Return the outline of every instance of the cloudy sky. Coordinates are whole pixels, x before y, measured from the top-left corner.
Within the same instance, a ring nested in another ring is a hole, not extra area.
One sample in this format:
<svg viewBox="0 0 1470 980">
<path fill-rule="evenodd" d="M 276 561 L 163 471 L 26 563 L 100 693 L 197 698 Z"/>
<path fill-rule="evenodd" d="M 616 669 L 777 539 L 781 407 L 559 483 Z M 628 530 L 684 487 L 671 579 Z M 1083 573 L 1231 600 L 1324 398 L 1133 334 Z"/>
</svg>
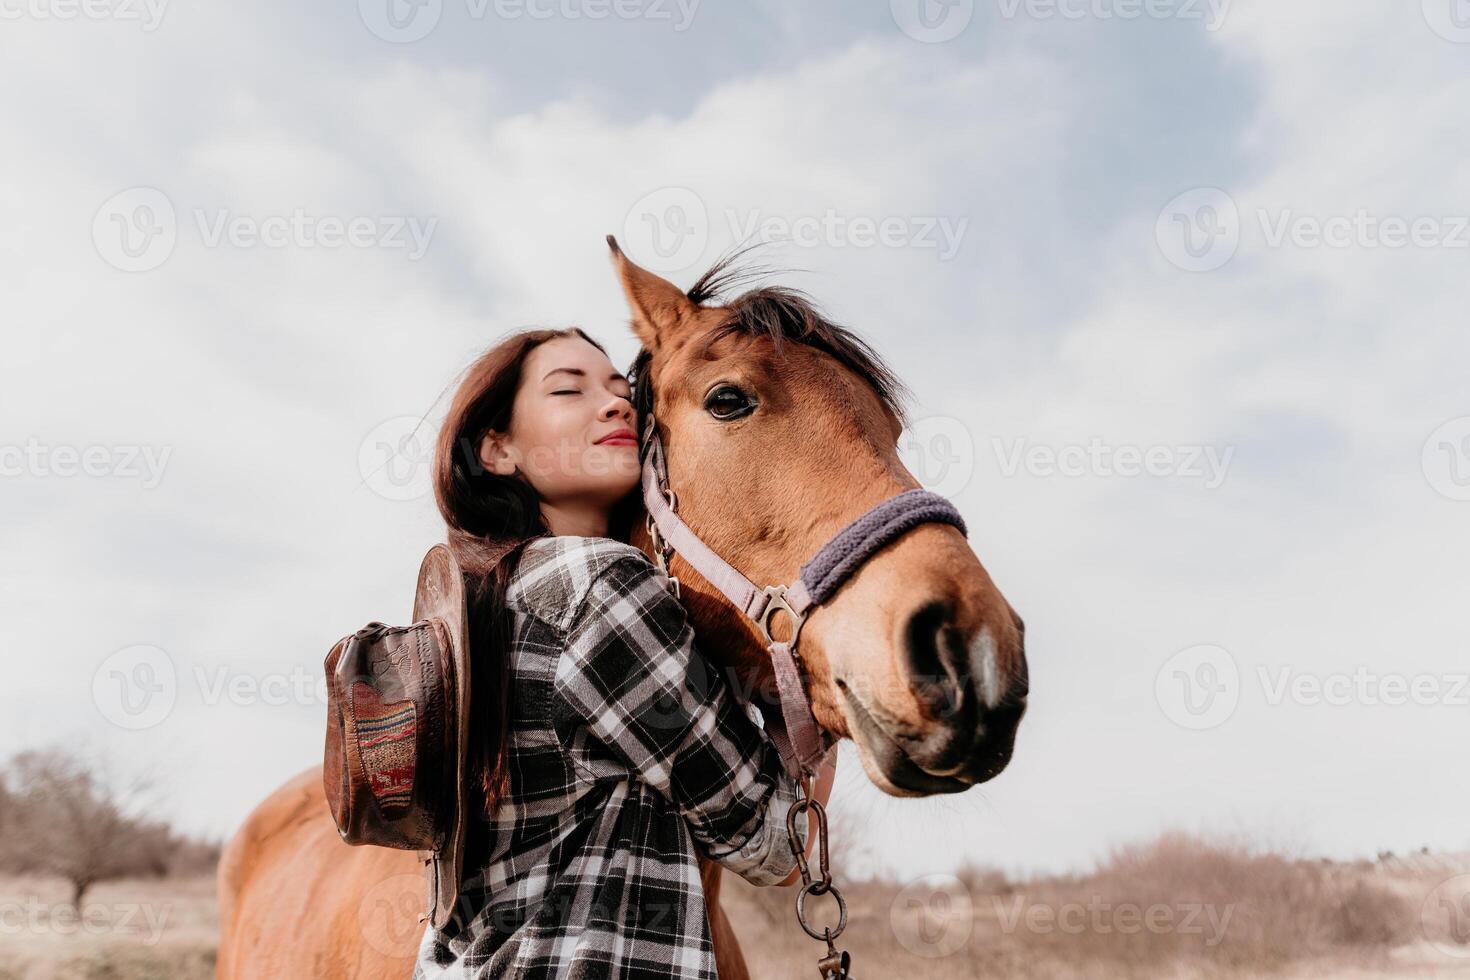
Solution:
<svg viewBox="0 0 1470 980">
<path fill-rule="evenodd" d="M 0 0 L 0 252 L 0 601 L 13 677 L 0 693 L 0 750 L 66 742 L 157 773 L 163 810 L 190 830 L 224 836 L 273 786 L 320 759 L 325 713 L 315 684 L 331 641 L 370 619 L 404 619 L 418 557 L 440 532 L 413 423 L 437 420 L 456 372 L 501 334 L 532 324 L 583 324 L 625 365 L 635 350 L 602 238 L 615 231 L 635 257 L 686 286 L 724 247 L 751 236 L 771 242 L 767 258 L 882 351 L 918 395 L 904 451 L 916 474 L 961 507 L 977 552 L 1027 623 L 1033 694 L 1013 765 L 999 780 L 958 797 L 916 802 L 880 796 L 846 753 L 832 806 L 875 863 L 913 873 L 951 869 L 961 857 L 1014 869 L 1069 868 L 1168 827 L 1230 833 L 1316 855 L 1470 846 L 1465 545 L 1470 533 L 1470 289 L 1470 6 L 1463 0 L 805 0 L 377 0 L 316 4 L 77 0 Z"/>
</svg>

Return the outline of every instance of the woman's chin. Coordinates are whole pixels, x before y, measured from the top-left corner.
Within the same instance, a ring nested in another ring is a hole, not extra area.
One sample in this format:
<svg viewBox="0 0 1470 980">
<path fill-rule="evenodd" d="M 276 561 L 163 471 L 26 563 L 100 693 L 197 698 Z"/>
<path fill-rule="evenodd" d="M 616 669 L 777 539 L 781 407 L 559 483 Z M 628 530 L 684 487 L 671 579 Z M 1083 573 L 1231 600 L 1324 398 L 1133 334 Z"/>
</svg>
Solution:
<svg viewBox="0 0 1470 980">
<path fill-rule="evenodd" d="M 624 447 L 614 444 L 594 444 L 586 455 L 584 472 L 588 481 L 605 491 L 605 495 L 613 499 L 619 498 L 639 486 L 641 474 L 639 457 L 635 446 Z"/>
</svg>

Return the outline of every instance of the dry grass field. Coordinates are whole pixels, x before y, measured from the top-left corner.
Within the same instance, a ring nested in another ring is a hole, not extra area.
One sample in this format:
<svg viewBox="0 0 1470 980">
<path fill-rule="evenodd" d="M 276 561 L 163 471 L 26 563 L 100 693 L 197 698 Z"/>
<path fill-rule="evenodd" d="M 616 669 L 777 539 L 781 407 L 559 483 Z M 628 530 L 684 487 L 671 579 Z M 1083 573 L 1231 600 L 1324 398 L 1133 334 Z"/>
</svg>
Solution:
<svg viewBox="0 0 1470 980">
<path fill-rule="evenodd" d="M 190 877 L 111 881 L 92 886 L 83 900 L 80 917 L 68 903 L 70 887 L 60 879 L 25 877 L 0 878 L 0 980 L 152 980 L 156 978 L 212 978 L 218 926 L 213 876 Z"/>
<path fill-rule="evenodd" d="M 909 882 L 875 880 L 845 883 L 851 919 L 840 944 L 852 952 L 859 978 L 1031 978 L 1035 980 L 1111 980 L 1115 978 L 1356 978 L 1379 977 L 1470 978 L 1470 859 L 1429 855 L 1350 864 L 1295 860 L 1181 836 L 1167 836 L 1146 845 L 1121 849 L 1093 873 L 1019 881 L 976 869 Z M 24 877 L 0 878 L 0 980 L 199 980 L 212 976 L 217 922 L 212 878 L 196 876 L 98 884 L 87 894 L 80 919 L 66 906 L 67 888 L 60 880 Z M 798 931 L 791 907 L 794 891 L 756 888 L 732 879 L 727 901 L 757 978 L 811 978 L 819 944 Z M 812 911 L 821 918 L 833 907 L 819 898 Z"/>
<path fill-rule="evenodd" d="M 1120 849 L 1094 873 L 1017 881 L 975 868 L 906 884 L 872 881 L 848 889 L 850 922 L 842 944 L 852 953 L 858 977 L 923 977 L 927 980 L 980 977 L 1074 980 L 1236 978 L 1470 977 L 1470 857 L 1416 856 L 1419 860 L 1344 864 L 1297 860 L 1171 834 L 1146 845 Z M 728 902 L 743 933 L 763 938 L 746 946 L 756 977 L 807 978 L 817 944 L 795 929 L 788 897 L 736 884 Z"/>
</svg>

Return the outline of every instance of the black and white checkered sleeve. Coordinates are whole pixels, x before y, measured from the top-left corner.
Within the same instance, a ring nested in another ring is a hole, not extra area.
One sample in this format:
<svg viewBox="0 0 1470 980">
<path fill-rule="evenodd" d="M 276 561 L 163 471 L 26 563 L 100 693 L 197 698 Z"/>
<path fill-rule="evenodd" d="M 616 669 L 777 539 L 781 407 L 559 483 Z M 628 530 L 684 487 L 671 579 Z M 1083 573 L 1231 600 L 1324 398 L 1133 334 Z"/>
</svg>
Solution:
<svg viewBox="0 0 1470 980">
<path fill-rule="evenodd" d="M 757 885 L 782 880 L 795 867 L 786 826 L 787 813 L 798 797 L 796 784 L 783 770 L 773 743 L 736 700 L 719 671 L 698 653 L 686 611 L 672 592 L 668 578 L 642 554 L 612 561 L 592 582 L 585 604 L 569 627 L 554 685 L 553 704 L 562 721 L 585 728 L 595 741 L 676 806 L 705 855 Z M 794 821 L 800 848 L 806 849 L 809 821 L 803 816 Z"/>
</svg>

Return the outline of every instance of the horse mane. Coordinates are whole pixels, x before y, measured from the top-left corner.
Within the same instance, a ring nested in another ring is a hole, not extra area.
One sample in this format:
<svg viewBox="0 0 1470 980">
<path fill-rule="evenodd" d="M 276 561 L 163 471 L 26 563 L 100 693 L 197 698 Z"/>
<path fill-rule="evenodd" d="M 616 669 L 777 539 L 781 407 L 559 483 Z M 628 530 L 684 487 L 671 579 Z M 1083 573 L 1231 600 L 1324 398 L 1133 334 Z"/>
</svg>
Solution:
<svg viewBox="0 0 1470 980">
<path fill-rule="evenodd" d="M 761 243 L 728 251 L 698 278 L 685 295 L 698 306 L 722 299 L 727 318 L 711 333 L 711 342 L 729 334 L 770 338 L 779 354 L 784 342 L 800 343 L 824 352 L 869 382 L 881 401 L 897 417 L 901 425 L 907 427 L 905 403 L 910 394 L 903 382 L 868 343 L 849 329 L 830 320 L 804 291 L 784 286 L 760 285 L 725 300 L 731 292 L 776 274 L 781 270 L 741 263 L 742 258 Z M 630 371 L 634 381 L 634 401 L 640 428 L 652 406 L 652 390 L 647 368 L 651 353 L 641 348 Z"/>
</svg>

